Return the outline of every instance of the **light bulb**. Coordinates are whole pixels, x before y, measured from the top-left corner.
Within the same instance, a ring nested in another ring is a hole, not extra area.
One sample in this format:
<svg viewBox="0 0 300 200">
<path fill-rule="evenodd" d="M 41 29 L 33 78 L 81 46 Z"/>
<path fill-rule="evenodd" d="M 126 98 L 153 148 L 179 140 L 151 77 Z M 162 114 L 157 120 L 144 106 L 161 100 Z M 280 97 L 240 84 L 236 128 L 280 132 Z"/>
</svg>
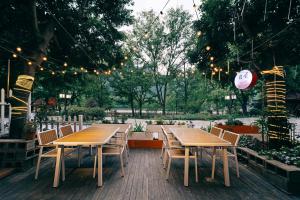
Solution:
<svg viewBox="0 0 300 200">
<path fill-rule="evenodd" d="M 22 51 L 21 47 L 17 47 L 16 49 L 19 53 L 20 52 Z"/>
</svg>

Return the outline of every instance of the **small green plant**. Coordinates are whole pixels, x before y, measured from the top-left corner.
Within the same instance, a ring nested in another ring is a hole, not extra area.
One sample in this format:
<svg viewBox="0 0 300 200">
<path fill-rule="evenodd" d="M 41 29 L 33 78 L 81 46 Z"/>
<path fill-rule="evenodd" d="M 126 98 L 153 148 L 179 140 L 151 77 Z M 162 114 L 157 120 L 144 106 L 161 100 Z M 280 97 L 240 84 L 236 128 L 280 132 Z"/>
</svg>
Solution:
<svg viewBox="0 0 300 200">
<path fill-rule="evenodd" d="M 229 118 L 225 123 L 227 125 L 244 125 L 242 124 L 244 123 L 239 120 L 237 120 L 233 118 Z"/>
<path fill-rule="evenodd" d="M 141 122 L 137 123 L 136 121 L 135 124 L 135 125 L 133 129 L 133 132 L 144 132 L 144 128 Z"/>
<path fill-rule="evenodd" d="M 156 121 L 156 125 L 164 125 L 164 121 L 160 119 Z"/>
<path fill-rule="evenodd" d="M 153 123 L 152 120 L 148 120 L 144 122 L 148 125 L 151 125 Z"/>
</svg>

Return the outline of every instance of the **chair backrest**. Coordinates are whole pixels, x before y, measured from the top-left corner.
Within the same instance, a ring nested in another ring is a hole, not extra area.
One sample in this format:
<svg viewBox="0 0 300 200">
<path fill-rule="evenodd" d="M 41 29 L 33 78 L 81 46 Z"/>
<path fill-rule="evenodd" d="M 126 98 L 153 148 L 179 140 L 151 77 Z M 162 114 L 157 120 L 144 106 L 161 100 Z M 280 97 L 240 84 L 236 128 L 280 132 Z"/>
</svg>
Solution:
<svg viewBox="0 0 300 200">
<path fill-rule="evenodd" d="M 57 134 L 55 129 L 50 129 L 52 130 L 49 130 L 37 133 L 37 134 L 39 145 L 44 145 L 52 142 L 58 139 Z"/>
<path fill-rule="evenodd" d="M 63 137 L 73 133 L 73 130 L 71 125 L 68 125 L 64 126 L 60 128 L 61 136 Z"/>
<path fill-rule="evenodd" d="M 240 135 L 229 131 L 224 131 L 223 138 L 225 140 L 229 142 L 234 146 L 237 146 L 239 141 Z"/>
<path fill-rule="evenodd" d="M 212 126 L 214 127 L 211 127 L 210 133 L 218 137 L 221 137 L 222 135 L 223 129 L 219 128 Z"/>
</svg>

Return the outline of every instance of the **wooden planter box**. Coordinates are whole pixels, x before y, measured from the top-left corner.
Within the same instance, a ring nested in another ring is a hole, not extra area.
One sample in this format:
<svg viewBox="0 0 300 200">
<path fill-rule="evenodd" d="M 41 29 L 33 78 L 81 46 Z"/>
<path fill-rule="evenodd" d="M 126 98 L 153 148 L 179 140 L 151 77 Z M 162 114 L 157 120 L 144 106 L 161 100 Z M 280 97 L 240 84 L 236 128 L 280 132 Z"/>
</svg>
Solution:
<svg viewBox="0 0 300 200">
<path fill-rule="evenodd" d="M 153 138 L 152 133 L 144 132 L 132 132 L 129 134 L 128 141 L 129 148 L 161 148 L 162 146 L 162 140 L 153 140 Z"/>
<path fill-rule="evenodd" d="M 275 160 L 269 160 L 264 156 L 260 156 L 257 152 L 250 149 L 246 148 L 239 147 L 237 150 L 239 158 L 247 162 L 249 166 L 261 175 L 266 179 L 272 184 L 280 189 L 286 191 L 284 192 L 295 194 L 299 194 L 300 192 L 299 187 L 300 189 L 300 168 L 292 165 L 288 165 Z"/>
<path fill-rule="evenodd" d="M 259 128 L 257 126 L 243 125 L 223 125 L 217 124 L 216 127 L 236 133 L 241 134 L 258 134 L 259 132 Z"/>
</svg>

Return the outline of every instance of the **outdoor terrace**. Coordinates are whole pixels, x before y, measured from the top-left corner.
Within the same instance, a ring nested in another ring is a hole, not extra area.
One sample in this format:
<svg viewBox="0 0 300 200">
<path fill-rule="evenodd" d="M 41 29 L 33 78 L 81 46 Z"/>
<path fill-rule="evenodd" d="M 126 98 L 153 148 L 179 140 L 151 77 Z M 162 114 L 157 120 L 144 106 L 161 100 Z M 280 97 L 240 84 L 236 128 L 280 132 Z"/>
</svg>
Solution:
<svg viewBox="0 0 300 200">
<path fill-rule="evenodd" d="M 97 187 L 96 179 L 92 178 L 93 170 L 93 160 L 86 153 L 81 167 L 77 168 L 76 154 L 71 158 L 66 158 L 66 180 L 60 184 L 58 188 L 52 188 L 54 172 L 54 169 L 49 159 L 42 163 L 38 180 L 34 180 L 34 175 L 35 167 L 25 172 L 19 172 L 0 180 L 0 199 L 110 199 L 114 200 L 119 199 L 135 199 L 139 200 L 148 199 L 190 199 L 277 199 L 300 199 L 299 197 L 289 195 L 282 192 L 251 171 L 247 166 L 240 164 L 240 178 L 238 179 L 235 172 L 233 162 L 230 162 L 230 171 L 231 187 L 224 187 L 223 173 L 221 162 L 217 162 L 216 178 L 214 182 L 207 182 L 204 178 L 209 176 L 211 171 L 211 159 L 205 154 L 199 168 L 199 183 L 195 183 L 194 177 L 193 162 L 190 162 L 190 183 L 188 187 L 183 186 L 183 169 L 184 165 L 182 160 L 174 160 L 171 168 L 169 181 L 165 180 L 165 174 L 160 157 L 160 150 L 150 149 L 131 149 L 128 165 L 125 168 L 125 175 L 122 179 L 120 175 L 120 166 L 118 158 L 109 157 L 104 159 L 103 168 L 103 187 Z"/>
</svg>

